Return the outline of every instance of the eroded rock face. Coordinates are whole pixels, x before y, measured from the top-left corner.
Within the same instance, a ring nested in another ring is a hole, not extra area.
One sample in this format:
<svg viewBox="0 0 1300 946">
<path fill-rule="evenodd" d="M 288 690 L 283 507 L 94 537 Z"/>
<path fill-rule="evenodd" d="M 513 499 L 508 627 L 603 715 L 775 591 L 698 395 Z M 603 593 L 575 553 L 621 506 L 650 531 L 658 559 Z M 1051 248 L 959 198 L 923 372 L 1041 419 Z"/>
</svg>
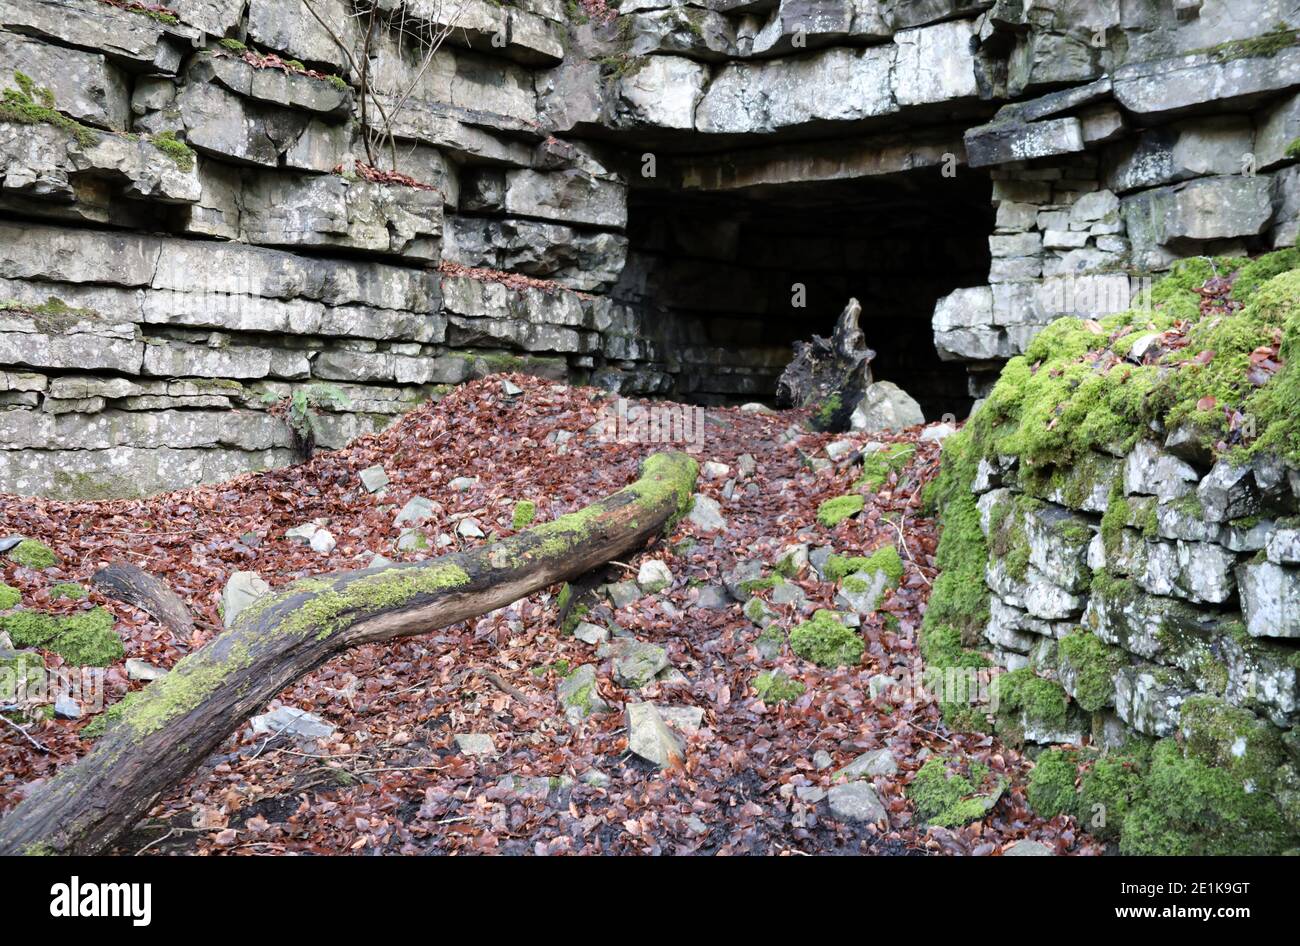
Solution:
<svg viewBox="0 0 1300 946">
<path fill-rule="evenodd" d="M 0 243 L 0 298 L 41 305 L 51 296 L 100 316 L 63 333 L 8 319 L 0 371 L 58 377 L 85 370 L 142 391 L 57 397 L 41 389 L 5 392 L 10 426 L 44 437 L 54 417 L 156 411 L 260 410 L 248 396 L 157 393 L 148 385 L 227 381 L 246 394 L 253 384 L 343 383 L 386 409 L 334 411 L 325 420 L 336 436 L 368 428 L 429 392 L 508 362 L 551 377 L 589 380 L 625 393 L 671 394 L 715 403 L 771 396 L 791 338 L 770 300 L 806 268 L 844 299 L 868 278 L 874 300 L 912 252 L 887 226 L 917 209 L 887 202 L 964 181 L 969 193 L 943 196 L 944 208 L 980 204 L 979 233 L 949 234 L 948 209 L 914 227 L 952 242 L 907 306 L 886 298 L 879 307 L 904 326 L 929 311 L 939 357 L 971 369 L 969 391 L 932 392 L 943 365 L 914 375 L 868 327 L 895 392 L 864 373 L 827 416 L 868 430 L 903 427 L 985 393 L 989 376 L 1057 316 L 1094 317 L 1130 307 L 1133 272 L 1162 271 L 1180 257 L 1290 245 L 1300 229 L 1300 176 L 1291 147 L 1300 130 L 1300 53 L 1282 29 L 1300 26 L 1294 11 L 1272 0 L 1166 6 L 874 0 L 622 3 L 616 22 L 576 22 L 556 0 L 461 4 L 456 30 L 431 57 L 384 29 L 373 37 L 367 69 L 379 101 L 362 96 L 354 51 L 364 27 L 343 0 L 315 4 L 329 28 L 278 1 L 176 0 L 177 23 L 90 0 L 11 0 L 0 13 L 0 86 L 16 89 L 20 70 L 82 129 L 57 120 L 0 124 L 0 211 L 33 223 Z M 711 229 L 646 217 L 659 200 L 743 198 L 764 209 L 796 190 L 829 208 L 841 193 L 873 193 L 862 224 L 795 240 L 765 240 L 723 204 L 705 204 Z M 1168 447 L 1175 458 L 1127 459 L 1123 472 L 1134 494 L 1170 499 L 1199 461 Z M 1190 585 L 1183 564 L 1140 548 L 1151 584 L 1211 602 L 1226 586 Z M 1106 470 L 1040 498 L 1079 511 L 1100 512 L 1117 472 Z M 1262 548 L 1266 533 L 1233 527 L 1222 536 L 1161 535 L 1168 542 L 1216 542 L 1233 552 Z M 446 27 L 446 10 L 420 0 L 400 5 L 409 23 Z M 0 450 L 0 488 L 31 471 L 9 450 Z M 1071 603 L 1045 594 L 1035 607 L 1056 614 Z M 1223 501 L 1223 526 L 1250 500 Z M 105 449 L 153 449 L 126 436 Z M 987 237 L 987 258 L 962 244 Z M 809 326 L 830 314 L 821 295 Z M 165 464 L 189 477 L 194 464 Z"/>
</svg>

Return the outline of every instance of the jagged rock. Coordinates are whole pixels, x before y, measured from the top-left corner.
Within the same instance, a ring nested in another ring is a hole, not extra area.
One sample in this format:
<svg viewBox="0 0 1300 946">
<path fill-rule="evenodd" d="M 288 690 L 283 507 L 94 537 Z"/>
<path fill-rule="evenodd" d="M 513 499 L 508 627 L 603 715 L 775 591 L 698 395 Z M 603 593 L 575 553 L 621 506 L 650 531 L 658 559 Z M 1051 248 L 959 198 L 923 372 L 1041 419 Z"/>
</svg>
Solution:
<svg viewBox="0 0 1300 946">
<path fill-rule="evenodd" d="M 248 571 L 237 571 L 231 575 L 223 590 L 221 602 L 223 622 L 227 628 L 233 626 L 239 614 L 249 606 L 271 591 L 270 585 L 256 572 Z"/>
<path fill-rule="evenodd" d="M 585 643 L 595 646 L 604 645 L 609 639 L 609 632 L 607 628 L 587 622 L 581 622 L 574 627 L 573 636 Z"/>
<path fill-rule="evenodd" d="M 861 400 L 854 409 L 850 419 L 850 428 L 856 431 L 867 432 L 896 431 L 925 423 L 925 417 L 919 405 L 913 398 L 892 382 L 878 381 L 868 386 Z"/>
<path fill-rule="evenodd" d="M 327 738 L 335 732 L 335 727 L 313 714 L 295 707 L 283 706 L 271 712 L 252 717 L 250 721 L 254 735 L 285 735 L 306 740 L 313 740 Z"/>
<path fill-rule="evenodd" d="M 708 610 L 720 610 L 728 607 L 733 603 L 729 593 L 723 585 L 704 585 L 699 588 L 698 595 L 694 607 Z"/>
<path fill-rule="evenodd" d="M 628 733 L 628 751 L 663 768 L 678 767 L 684 759 L 685 749 L 683 742 L 669 727 L 654 704 L 648 703 L 628 703 L 626 710 L 626 717 Z"/>
<path fill-rule="evenodd" d="M 1271 562 L 1249 564 L 1239 567 L 1236 574 L 1241 593 L 1242 607 L 1249 634 L 1255 637 L 1300 638 L 1300 570 L 1280 566 Z"/>
<path fill-rule="evenodd" d="M 822 430 L 845 430 L 856 406 L 862 401 L 872 381 L 869 365 L 876 353 L 867 347 L 859 323 L 862 307 L 852 298 L 839 317 L 830 340 L 815 335 L 810 342 L 795 342 L 793 359 L 783 372 L 777 383 L 777 398 L 780 403 L 797 407 L 814 407 L 812 422 L 815 428 Z"/>
<path fill-rule="evenodd" d="M 361 471 L 359 477 L 365 489 L 370 493 L 378 493 L 389 485 L 389 478 L 383 467 L 379 465 L 375 465 Z"/>
<path fill-rule="evenodd" d="M 639 689 L 647 684 L 670 665 L 667 652 L 663 647 L 630 639 L 623 638 L 614 640 L 606 649 L 613 658 L 613 678 L 619 685 L 629 689 Z"/>
<path fill-rule="evenodd" d="M 470 733 L 466 734 L 456 734 L 453 739 L 463 755 L 482 757 L 491 757 L 497 755 L 497 749 L 491 734 L 483 733 Z"/>
<path fill-rule="evenodd" d="M 1003 856 L 1054 856 L 1054 852 L 1046 845 L 1040 842 L 1029 840 L 1019 840 L 1007 846 L 1003 851 Z"/>
<path fill-rule="evenodd" d="M 80 704 L 67 693 L 59 693 L 55 698 L 53 710 L 56 718 L 65 719 L 76 719 L 82 717 L 82 710 Z"/>
<path fill-rule="evenodd" d="M 1300 528 L 1292 527 L 1278 527 L 1268 535 L 1265 547 L 1267 559 L 1274 564 L 1285 565 L 1293 565 L 1300 564 Z"/>
<path fill-rule="evenodd" d="M 1206 521 L 1219 523 L 1254 515 L 1262 510 L 1262 498 L 1256 481 L 1254 469 L 1249 465 L 1235 464 L 1227 460 L 1220 460 L 1200 482 L 1197 488 L 1197 495 Z"/>
<path fill-rule="evenodd" d="M 337 544 L 337 542 L 332 533 L 325 529 L 319 529 L 310 537 L 309 545 L 313 551 L 319 554 L 327 555 L 333 551 Z"/>
<path fill-rule="evenodd" d="M 1176 674 L 1163 668 L 1147 667 L 1125 667 L 1116 674 L 1116 709 L 1118 716 L 1134 729 L 1146 735 L 1163 738 L 1177 732 L 1181 705 L 1193 692 L 1177 678 Z"/>
<path fill-rule="evenodd" d="M 1185 462 L 1170 454 L 1166 453 L 1150 441 L 1140 440 L 1126 458 L 1124 470 L 1125 491 L 1130 494 L 1154 495 L 1162 501 L 1178 499 L 1195 490 L 1199 476 L 1196 470 Z"/>
<path fill-rule="evenodd" d="M 154 666 L 142 660 L 131 658 L 125 662 L 125 669 L 127 673 L 128 679 L 150 682 L 161 678 L 166 675 L 168 671 Z"/>
<path fill-rule="evenodd" d="M 837 591 L 835 599 L 835 605 L 863 616 L 873 614 L 879 606 L 890 580 L 882 569 L 870 573 L 858 572 L 846 577 Z"/>
<path fill-rule="evenodd" d="M 1233 571 L 1237 556 L 1213 543 L 1179 541 L 1174 543 L 1164 542 L 1148 542 L 1146 546 L 1146 568 L 1140 579 L 1142 586 L 1152 594 L 1177 596 L 1198 603 L 1223 603 L 1232 596 L 1236 588 Z"/>
<path fill-rule="evenodd" d="M 484 538 L 485 534 L 476 519 L 469 517 L 461 520 L 458 524 L 456 530 L 457 534 L 464 538 Z"/>
<path fill-rule="evenodd" d="M 876 822 L 887 818 L 887 811 L 873 788 L 864 781 L 851 781 L 832 786 L 827 793 L 827 800 L 832 816 L 842 820 L 854 822 Z"/>
<path fill-rule="evenodd" d="M 610 711 L 612 707 L 600 697 L 596 684 L 596 672 L 594 666 L 587 664 L 579 667 L 560 681 L 557 690 L 557 699 L 563 708 L 566 718 L 572 723 L 577 723 L 591 715 Z"/>
<path fill-rule="evenodd" d="M 693 496 L 691 511 L 687 518 L 695 526 L 705 532 L 723 531 L 727 530 L 727 523 L 716 500 L 698 493 Z"/>
<path fill-rule="evenodd" d="M 897 762 L 892 752 L 887 749 L 878 749 L 864 753 L 833 774 L 833 779 L 859 779 L 895 775 L 898 770 Z"/>
<path fill-rule="evenodd" d="M 663 561 L 656 559 L 647 559 L 641 565 L 636 579 L 638 587 L 646 594 L 656 594 L 671 585 L 673 578 L 672 572 Z"/>
<path fill-rule="evenodd" d="M 435 509 L 432 501 L 422 496 L 415 496 L 410 499 L 397 514 L 394 520 L 394 526 L 399 527 L 405 525 L 419 525 L 433 518 Z"/>
</svg>

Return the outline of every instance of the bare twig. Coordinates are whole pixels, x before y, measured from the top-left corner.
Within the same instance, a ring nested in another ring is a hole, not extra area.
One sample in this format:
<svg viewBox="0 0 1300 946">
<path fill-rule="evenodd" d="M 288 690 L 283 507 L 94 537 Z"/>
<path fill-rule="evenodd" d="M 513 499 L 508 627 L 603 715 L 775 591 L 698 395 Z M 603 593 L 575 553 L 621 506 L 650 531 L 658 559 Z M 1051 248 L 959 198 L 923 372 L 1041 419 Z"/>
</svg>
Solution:
<svg viewBox="0 0 1300 946">
<path fill-rule="evenodd" d="M 42 743 L 30 735 L 25 728 L 16 723 L 1 714 L 0 719 L 24 737 L 24 739 L 34 747 L 39 752 L 43 754 L 48 754 L 50 750 Z"/>
</svg>

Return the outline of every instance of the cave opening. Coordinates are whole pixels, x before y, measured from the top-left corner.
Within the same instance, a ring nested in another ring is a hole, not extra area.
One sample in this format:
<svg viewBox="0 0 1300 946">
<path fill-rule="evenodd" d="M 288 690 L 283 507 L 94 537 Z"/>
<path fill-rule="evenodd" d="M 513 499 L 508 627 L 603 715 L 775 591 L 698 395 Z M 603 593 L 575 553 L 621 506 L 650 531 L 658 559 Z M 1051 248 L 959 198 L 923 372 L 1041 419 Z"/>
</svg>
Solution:
<svg viewBox="0 0 1300 946">
<path fill-rule="evenodd" d="M 791 358 L 792 342 L 817 334 L 827 336 L 850 297 L 857 297 L 863 309 L 861 324 L 868 345 L 878 353 L 871 367 L 875 380 L 892 380 L 915 398 L 931 421 L 947 413 L 964 418 L 972 402 L 963 365 L 939 360 L 930 326 L 935 302 L 956 288 L 985 283 L 990 265 L 988 237 L 995 229 L 988 176 L 965 168 L 951 178 L 932 168 L 870 178 L 795 183 L 710 191 L 636 187 L 629 193 L 628 261 L 613 295 L 642 313 L 643 332 L 657 344 L 676 379 L 675 397 L 710 404 L 772 399 L 778 375 Z"/>
</svg>

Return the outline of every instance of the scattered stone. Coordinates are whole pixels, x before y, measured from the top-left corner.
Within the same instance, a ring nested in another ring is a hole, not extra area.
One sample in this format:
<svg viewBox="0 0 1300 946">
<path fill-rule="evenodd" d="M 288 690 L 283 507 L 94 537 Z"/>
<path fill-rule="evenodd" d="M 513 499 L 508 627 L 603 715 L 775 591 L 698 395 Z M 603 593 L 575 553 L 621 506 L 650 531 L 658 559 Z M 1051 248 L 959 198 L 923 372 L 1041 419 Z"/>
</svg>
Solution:
<svg viewBox="0 0 1300 946">
<path fill-rule="evenodd" d="M 467 491 L 479 483 L 479 477 L 474 477 L 462 476 L 450 480 L 448 484 L 449 488 L 459 492 L 463 492 Z"/>
<path fill-rule="evenodd" d="M 423 551 L 429 548 L 428 538 L 420 529 L 412 527 L 403 529 L 398 538 L 396 544 L 397 551 L 403 553 Z"/>
<path fill-rule="evenodd" d="M 925 423 L 925 417 L 918 403 L 909 395 L 895 384 L 888 381 L 879 381 L 870 385 L 850 416 L 850 428 L 856 431 L 871 432 L 896 431 Z"/>
<path fill-rule="evenodd" d="M 485 534 L 480 527 L 477 521 L 474 518 L 470 517 L 462 520 L 458 525 L 456 531 L 462 538 L 484 538 Z"/>
<path fill-rule="evenodd" d="M 375 465 L 361 471 L 359 476 L 364 488 L 371 494 L 378 493 L 389 485 L 389 478 L 384 468 L 380 465 Z"/>
<path fill-rule="evenodd" d="M 693 498 L 692 508 L 688 516 L 689 521 L 700 530 L 708 532 L 725 530 L 727 525 L 717 501 L 709 497 L 696 493 Z"/>
<path fill-rule="evenodd" d="M 603 586 L 603 590 L 616 610 L 627 608 L 641 597 L 640 589 L 634 581 L 623 581 Z"/>
<path fill-rule="evenodd" d="M 809 785 L 804 786 L 799 786 L 795 791 L 796 796 L 799 800 L 808 805 L 814 805 L 827 797 L 827 791 L 819 786 Z"/>
<path fill-rule="evenodd" d="M 803 611 L 808 603 L 808 597 L 801 587 L 790 582 L 781 582 L 772 591 L 771 600 L 773 604 L 780 606 L 792 605 L 797 611 Z"/>
<path fill-rule="evenodd" d="M 154 666 L 140 659 L 132 658 L 125 661 L 125 669 L 129 680 L 148 681 L 154 681 L 167 675 L 168 671 Z"/>
<path fill-rule="evenodd" d="M 607 628 L 587 622 L 579 622 L 574 629 L 573 636 L 577 639 L 593 646 L 605 644 L 609 639 L 609 632 Z"/>
<path fill-rule="evenodd" d="M 807 543 L 800 543 L 785 546 L 779 553 L 775 568 L 775 572 L 790 578 L 794 578 L 802 575 L 809 565 L 809 547 Z"/>
<path fill-rule="evenodd" d="M 679 767 L 684 759 L 685 750 L 683 742 L 669 727 L 656 707 L 650 703 L 631 703 L 626 707 L 626 723 L 628 731 L 628 749 L 636 755 L 663 768 Z"/>
<path fill-rule="evenodd" d="M 238 571 L 231 575 L 222 591 L 221 606 L 222 619 L 227 628 L 231 627 L 241 612 L 260 598 L 270 593 L 271 587 L 257 572 L 247 571 Z"/>
<path fill-rule="evenodd" d="M 853 781 L 831 787 L 826 797 L 832 815 L 842 820 L 856 822 L 876 822 L 887 817 L 886 810 L 874 789 L 864 781 Z"/>
<path fill-rule="evenodd" d="M 508 379 L 502 379 L 501 384 L 501 388 L 504 395 L 511 398 L 518 397 L 524 393 L 524 389 Z"/>
<path fill-rule="evenodd" d="M 300 526 L 294 527 L 286 531 L 285 536 L 289 541 L 309 546 L 312 539 L 320 527 L 314 523 L 309 523 Z"/>
<path fill-rule="evenodd" d="M 823 771 L 829 768 L 833 765 L 833 757 L 825 750 L 817 750 L 814 754 L 812 758 L 813 763 L 817 771 Z"/>
<path fill-rule="evenodd" d="M 701 474 L 707 479 L 714 480 L 724 480 L 730 475 L 730 467 L 720 462 L 712 461 L 706 461 L 701 465 L 700 470 Z"/>
<path fill-rule="evenodd" d="M 560 808 L 567 807 L 574 780 L 568 775 L 550 776 L 525 776 L 505 775 L 496 784 L 497 789 L 518 799 L 533 800 L 545 803 L 552 807 Z"/>
<path fill-rule="evenodd" d="M 853 441 L 845 440 L 837 440 L 826 445 L 825 452 L 828 458 L 834 463 L 838 463 L 851 457 L 858 452 L 857 446 Z"/>
<path fill-rule="evenodd" d="M 656 594 L 668 587 L 673 582 L 673 576 L 671 571 L 663 561 L 658 559 L 647 559 L 640 566 L 636 581 L 640 589 L 647 594 Z"/>
<path fill-rule="evenodd" d="M 418 525 L 434 517 L 434 507 L 432 501 L 422 496 L 417 496 L 410 499 L 402 508 L 394 519 L 394 526 L 399 527 L 409 525 Z"/>
<path fill-rule="evenodd" d="M 595 788 L 607 788 L 612 784 L 612 780 L 608 774 L 596 769 L 590 769 L 581 776 L 581 780 L 586 784 Z"/>
<path fill-rule="evenodd" d="M 647 684 L 659 673 L 669 667 L 669 660 L 667 652 L 663 647 L 631 639 L 619 639 L 610 645 L 610 651 L 613 655 L 613 678 L 619 685 L 629 689 L 638 689 Z"/>
<path fill-rule="evenodd" d="M 56 718 L 74 720 L 82 717 L 82 710 L 80 704 L 67 693 L 61 693 L 56 696 L 53 709 Z"/>
<path fill-rule="evenodd" d="M 834 773 L 833 778 L 857 779 L 895 775 L 898 770 L 897 762 L 891 750 L 882 748 L 864 753 L 845 766 Z"/>
<path fill-rule="evenodd" d="M 311 538 L 309 544 L 313 551 L 318 553 L 327 555 L 333 551 L 337 544 L 335 538 L 328 530 L 320 529 Z"/>
<path fill-rule="evenodd" d="M 721 585 L 704 585 L 699 587 L 698 594 L 694 607 L 707 610 L 719 610 L 731 606 L 732 600 L 725 587 Z"/>
<path fill-rule="evenodd" d="M 1003 856 L 1053 856 L 1053 852 L 1048 846 L 1036 841 L 1028 840 L 1020 840 L 1013 843 L 1003 850 Z"/>
<path fill-rule="evenodd" d="M 490 757 L 498 754 L 492 735 L 485 733 L 469 733 L 467 734 L 455 734 L 454 740 L 463 755 Z"/>
<path fill-rule="evenodd" d="M 301 709 L 289 706 L 283 706 L 271 712 L 255 716 L 250 721 L 255 735 L 273 735 L 282 734 L 307 740 L 327 738 L 335 732 L 335 727 L 317 716 Z"/>
<path fill-rule="evenodd" d="M 730 594 L 738 601 L 747 601 L 751 596 L 750 583 L 762 579 L 763 563 L 755 559 L 738 563 L 732 571 L 723 575 L 724 584 Z"/>
<path fill-rule="evenodd" d="M 737 470 L 739 478 L 745 478 L 752 477 L 757 471 L 758 464 L 755 458 L 749 454 L 742 454 L 737 460 Z"/>
<path fill-rule="evenodd" d="M 557 690 L 557 699 L 565 709 L 565 716 L 572 723 L 576 723 L 594 714 L 607 712 L 611 709 L 610 705 L 601 698 L 597 690 L 595 666 L 589 664 L 578 667 L 560 681 Z"/>
<path fill-rule="evenodd" d="M 925 428 L 918 437 L 918 442 L 934 442 L 941 443 L 949 437 L 957 432 L 957 428 L 954 424 L 948 423 L 933 424 Z"/>
</svg>

